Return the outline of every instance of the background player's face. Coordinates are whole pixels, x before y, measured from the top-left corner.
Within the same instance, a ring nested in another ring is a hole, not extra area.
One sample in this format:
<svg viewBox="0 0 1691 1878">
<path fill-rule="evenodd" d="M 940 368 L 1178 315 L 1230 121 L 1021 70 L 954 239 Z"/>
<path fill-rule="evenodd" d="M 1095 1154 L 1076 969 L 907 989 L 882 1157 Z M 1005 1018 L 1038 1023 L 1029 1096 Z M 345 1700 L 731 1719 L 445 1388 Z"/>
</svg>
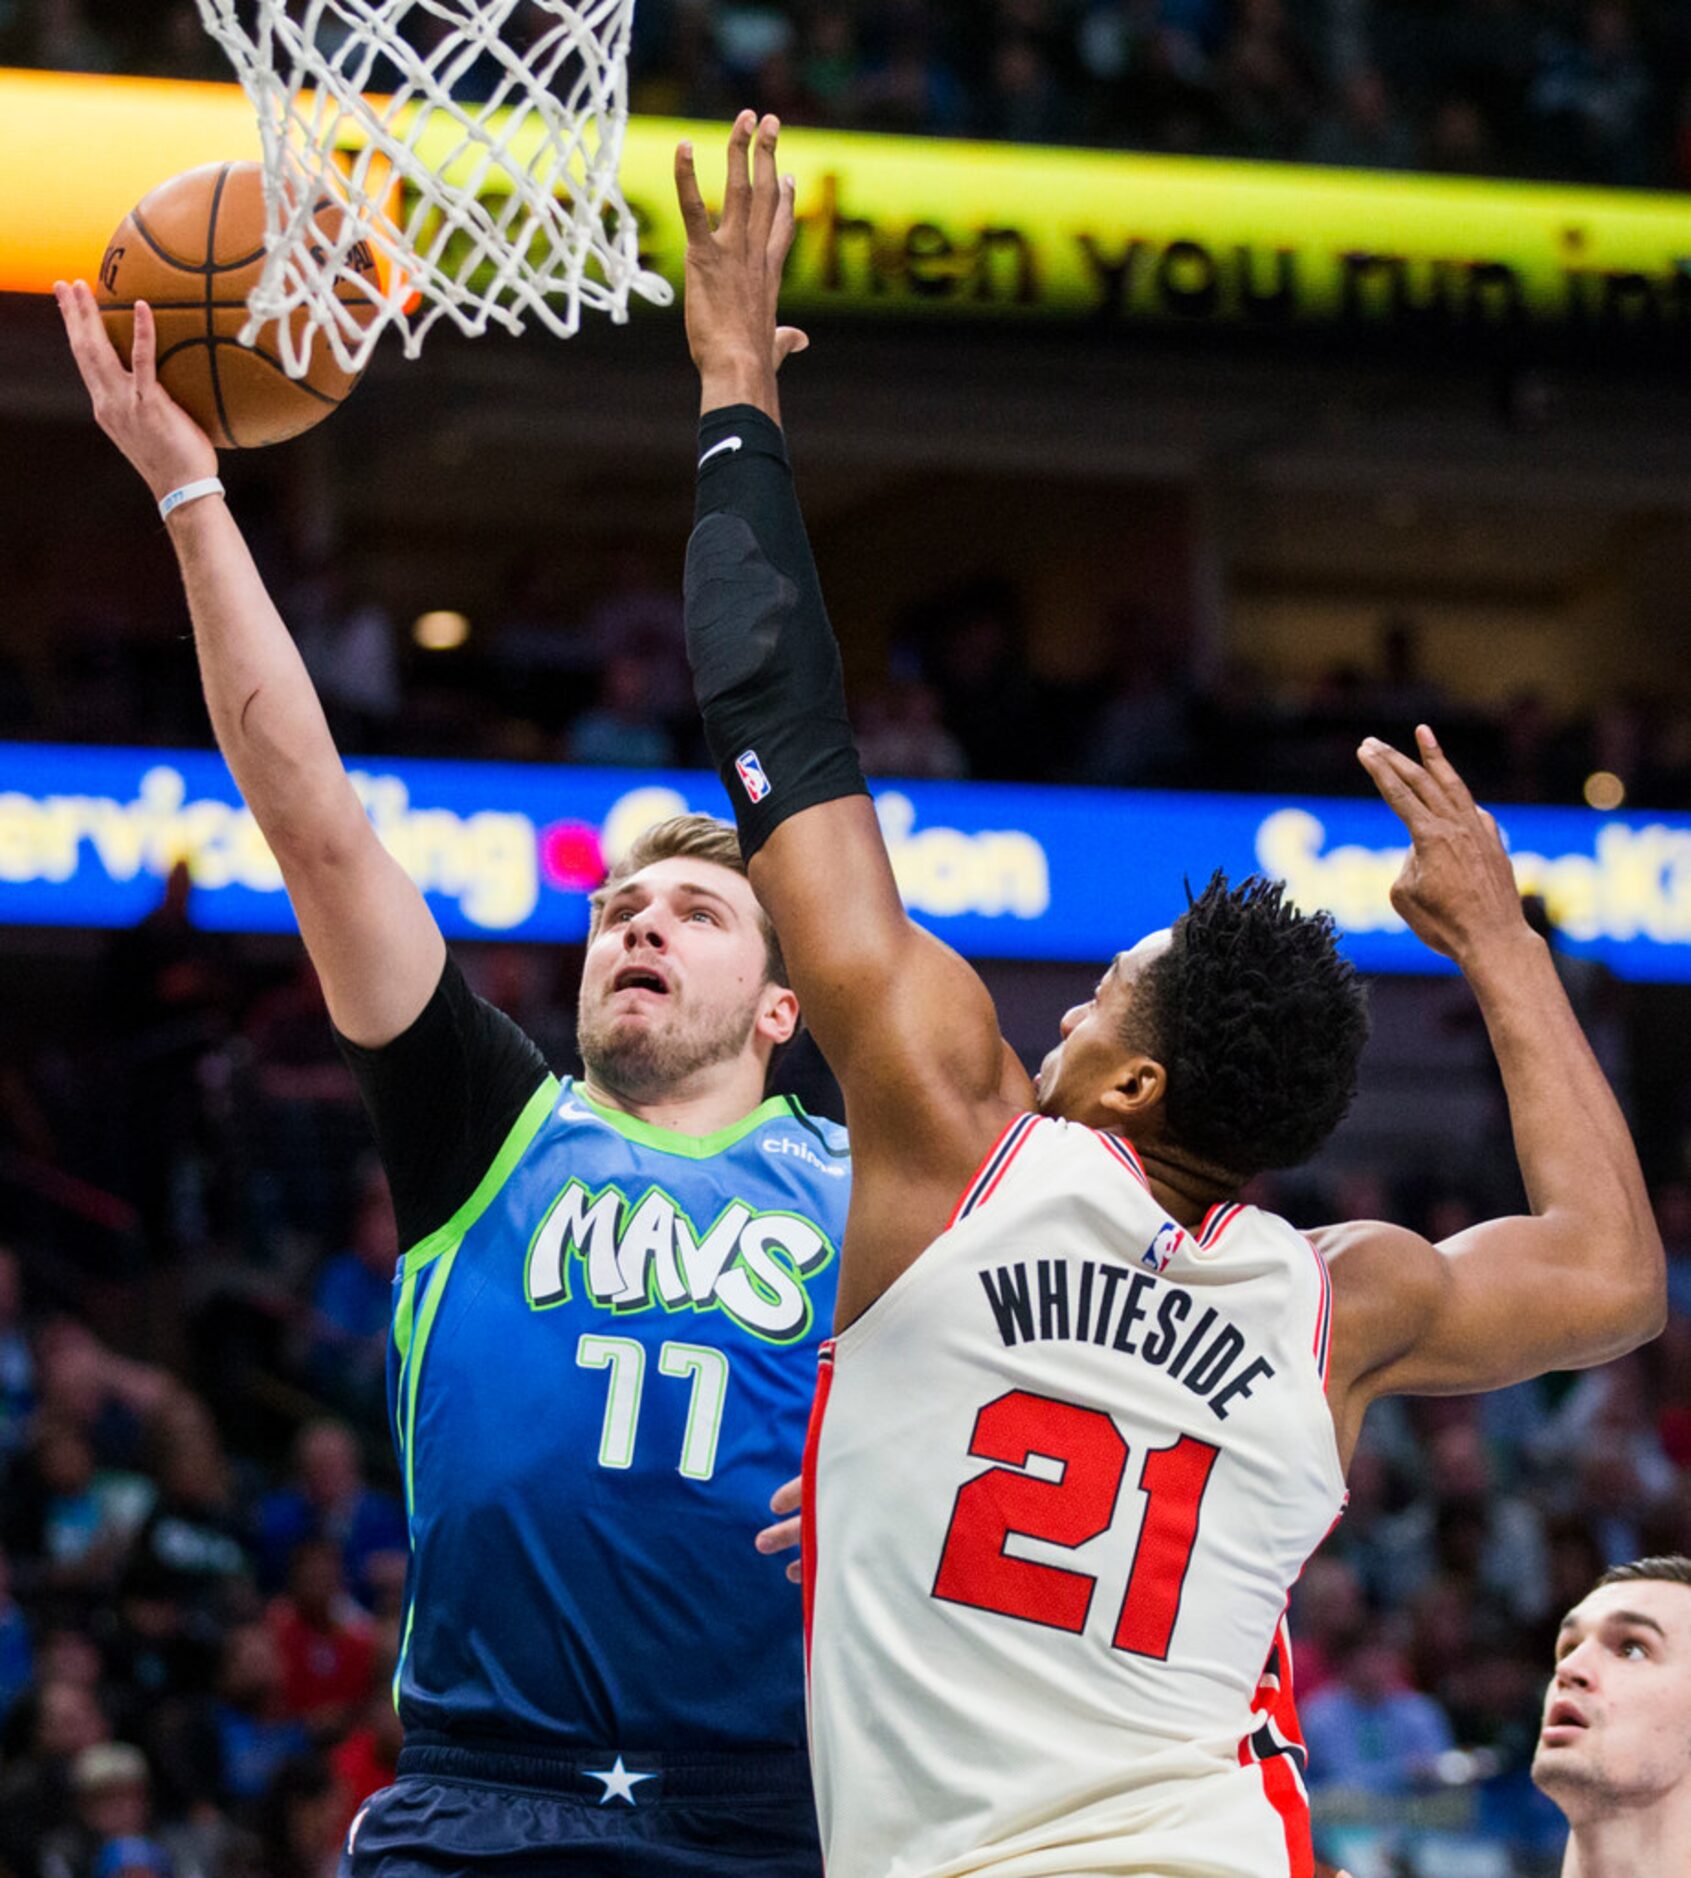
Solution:
<svg viewBox="0 0 1691 1878">
<path fill-rule="evenodd" d="M 770 984 L 760 910 L 747 880 L 729 869 L 695 859 L 675 858 L 656 862 L 620 883 L 605 899 L 584 962 L 577 1041 L 589 1073 L 605 1086 L 633 1099 L 652 1100 L 679 1093 L 702 1071 L 742 1056 L 761 1064 L 772 1046 L 788 1040 L 797 1022 L 797 1005 L 790 992 Z"/>
<path fill-rule="evenodd" d="M 1532 1769 L 1535 1783 L 1558 1803 L 1573 1824 L 1614 1811 L 1648 1806 L 1691 1778 L 1691 1588 L 1668 1581 L 1609 1585 L 1592 1592 L 1565 1618 L 1558 1638 L 1556 1670 L 1545 1696 L 1542 1729 Z"/>
<path fill-rule="evenodd" d="M 1132 1006 L 1139 979 L 1173 942 L 1169 930 L 1148 935 L 1130 950 L 1117 955 L 1102 977 L 1091 1000 L 1070 1009 L 1061 1020 L 1061 1041 L 1046 1057 L 1035 1081 L 1039 1111 L 1101 1127 L 1119 1127 L 1123 1118 L 1104 1101 L 1109 1092 L 1118 1088 L 1134 1059 L 1147 1053 L 1132 1037 Z"/>
</svg>

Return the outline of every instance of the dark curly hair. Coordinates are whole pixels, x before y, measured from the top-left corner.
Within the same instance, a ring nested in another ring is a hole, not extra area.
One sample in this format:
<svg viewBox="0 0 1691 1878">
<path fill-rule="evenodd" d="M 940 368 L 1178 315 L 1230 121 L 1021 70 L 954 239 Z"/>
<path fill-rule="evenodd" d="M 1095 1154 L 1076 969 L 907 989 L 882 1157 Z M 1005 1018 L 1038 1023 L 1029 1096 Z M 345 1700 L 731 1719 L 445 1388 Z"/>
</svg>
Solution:
<svg viewBox="0 0 1691 1878">
<path fill-rule="evenodd" d="M 1171 946 L 1143 975 L 1128 1018 L 1132 1045 L 1154 1049 L 1168 1075 L 1165 1111 L 1170 1139 L 1194 1155 L 1242 1179 L 1262 1171 L 1297 1166 L 1311 1157 L 1342 1120 L 1355 1096 L 1359 1059 L 1369 1031 L 1365 988 L 1355 969 L 1337 950 L 1334 921 L 1327 913 L 1303 914 L 1287 901 L 1283 884 L 1254 876 L 1234 888 L 1219 870 L 1174 925 Z"/>
</svg>

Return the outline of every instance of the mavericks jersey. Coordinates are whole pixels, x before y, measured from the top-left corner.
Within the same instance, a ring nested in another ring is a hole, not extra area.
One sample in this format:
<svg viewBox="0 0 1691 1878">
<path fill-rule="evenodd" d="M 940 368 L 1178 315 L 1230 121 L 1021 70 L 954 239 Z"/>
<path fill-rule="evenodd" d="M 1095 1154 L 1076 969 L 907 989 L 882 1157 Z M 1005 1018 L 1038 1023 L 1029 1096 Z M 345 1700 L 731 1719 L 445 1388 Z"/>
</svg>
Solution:
<svg viewBox="0 0 1691 1878">
<path fill-rule="evenodd" d="M 799 1747 L 804 1741 L 801 1611 L 781 1558 L 762 1558 L 753 1547 L 774 1489 L 799 1469 L 818 1347 L 831 1324 L 850 1176 L 844 1132 L 779 1097 L 710 1139 L 676 1135 L 595 1105 L 575 1083 L 548 1078 L 535 1092 L 468 1202 L 400 1262 L 388 1384 L 411 1536 L 406 1623 L 395 1691 L 409 1738 L 661 1750 Z"/>
<path fill-rule="evenodd" d="M 829 1878 L 1021 1877 L 1103 1871 L 1173 1878 L 1298 1878 L 1313 1868 L 1282 1621 L 1291 1585 L 1342 1509 L 1345 1491 L 1324 1385 L 1331 1288 L 1314 1248 L 1281 1219 L 1244 1206 L 1219 1207 L 1194 1231 L 1170 1221 L 1123 1142 L 1065 1121 L 1023 1116 L 1007 1130 L 939 1239 L 826 1351 L 806 1462 L 811 1728 L 820 1821 Z"/>
</svg>

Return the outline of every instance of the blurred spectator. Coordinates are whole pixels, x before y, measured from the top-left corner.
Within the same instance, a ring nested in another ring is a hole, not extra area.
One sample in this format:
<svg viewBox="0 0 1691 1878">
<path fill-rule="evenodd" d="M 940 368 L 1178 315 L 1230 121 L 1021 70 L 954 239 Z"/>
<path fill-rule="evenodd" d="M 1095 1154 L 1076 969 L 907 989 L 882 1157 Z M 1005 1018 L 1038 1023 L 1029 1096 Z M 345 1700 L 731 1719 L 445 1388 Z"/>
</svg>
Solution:
<svg viewBox="0 0 1691 1878">
<path fill-rule="evenodd" d="M 1435 1699 L 1407 1687 L 1397 1652 L 1385 1641 L 1371 1638 L 1360 1643 L 1343 1663 L 1340 1678 L 1302 1706 L 1304 1732 L 1310 1755 L 1310 1786 L 1387 1796 L 1408 1794 L 1433 1782 L 1437 1758 L 1455 1745 L 1449 1723 Z"/>
<path fill-rule="evenodd" d="M 1344 83 L 1337 114 L 1320 116 L 1313 126 L 1303 152 L 1307 160 L 1320 164 L 1392 170 L 1414 168 L 1418 154 L 1413 133 L 1399 115 L 1382 73 L 1368 65 L 1353 72 Z"/>
<path fill-rule="evenodd" d="M 579 717 L 564 740 L 567 760 L 580 764 L 625 767 L 667 767 L 676 763 L 676 749 L 657 709 L 657 683 L 650 659 L 632 652 L 614 656 L 604 670 L 599 703 Z"/>
<path fill-rule="evenodd" d="M 154 1823 L 150 1777 L 145 1757 L 137 1747 L 122 1743 L 105 1743 L 85 1749 L 76 1758 L 71 1771 L 71 1785 L 75 1798 L 75 1820 L 43 1840 L 39 1863 L 40 1878 L 113 1878 L 137 1872 L 159 1874 L 159 1878 L 199 1878 L 200 1870 L 190 1843 L 180 1833 L 159 1830 Z"/>
<path fill-rule="evenodd" d="M 4 1734 L 6 1751 L 0 1777 L 0 1868 L 27 1874 L 45 1837 L 71 1824 L 76 1814 L 70 1773 L 80 1753 L 110 1738 L 110 1725 L 93 1693 L 75 1683 L 44 1681 L 24 1696 L 7 1719 Z"/>
<path fill-rule="evenodd" d="M 914 679 L 893 679 L 854 714 L 859 753 L 866 775 L 923 779 L 954 780 L 967 775 L 967 760 L 961 747 L 942 722 L 938 694 L 929 686 Z"/>
<path fill-rule="evenodd" d="M 1538 123 L 1547 165 L 1558 173 L 1613 184 L 1635 184 L 1644 181 L 1649 168 L 1645 137 L 1651 83 L 1625 0 L 1589 0 L 1579 33 L 1549 34 L 1531 92 L 1531 106 Z"/>
<path fill-rule="evenodd" d="M 178 1785 L 197 1800 L 226 1807 L 237 1817 L 251 1821 L 275 1778 L 289 1761 L 310 1751 L 312 1741 L 304 1723 L 286 1712 L 283 1663 L 270 1629 L 257 1622 L 237 1625 L 226 1636 L 214 1695 L 193 1706 L 171 1733 L 167 1752 L 173 1757 Z"/>
<path fill-rule="evenodd" d="M 1499 1491 L 1479 1429 L 1471 1420 L 1448 1424 L 1435 1435 L 1425 1456 L 1425 1495 L 1383 1525 L 1378 1548 L 1386 1567 L 1385 1598 L 1393 1606 L 1405 1605 L 1441 1571 L 1466 1584 L 1469 1596 L 1494 1602 L 1525 1622 L 1544 1613 L 1548 1598 L 1548 1564 L 1541 1516 L 1529 1500 Z"/>
<path fill-rule="evenodd" d="M 343 1841 L 362 1803 L 394 1780 L 404 1735 L 391 1694 L 384 1686 L 368 1698 L 356 1724 L 330 1754 L 330 1765 L 342 1792 L 343 1804 L 340 1837 Z"/>
<path fill-rule="evenodd" d="M 1234 27 L 1219 62 L 1219 93 L 1229 147 L 1241 155 L 1281 159 L 1296 154 L 1303 141 L 1311 100 L 1283 0 L 1239 0 Z"/>
<path fill-rule="evenodd" d="M 0 1464 L 22 1444 L 35 1401 L 35 1360 L 22 1324 L 23 1300 L 21 1265 L 14 1249 L 0 1243 Z"/>
<path fill-rule="evenodd" d="M 31 1589 L 40 1592 L 96 1591 L 112 1584 L 134 1534 L 148 1516 L 156 1494 L 144 1475 L 98 1467 L 90 1440 L 70 1421 L 43 1417 L 25 1460 L 14 1470 L 3 1521 L 8 1545 L 34 1561 Z"/>
<path fill-rule="evenodd" d="M 283 1670 L 283 1704 L 287 1713 L 305 1722 L 317 1738 L 341 1734 L 370 1693 L 375 1647 L 370 1617 L 346 1594 L 340 1547 L 331 1539 L 312 1539 L 297 1545 L 292 1555 L 287 1593 L 271 1602 L 266 1618 L 280 1654 Z"/>
<path fill-rule="evenodd" d="M 301 1753 L 278 1767 L 254 1815 L 259 1851 L 255 1878 L 322 1878 L 335 1871 L 344 1840 L 341 1791 L 331 1770 L 317 1755 Z"/>
<path fill-rule="evenodd" d="M 356 1418 L 381 1424 L 385 1413 L 385 1371 L 389 1330 L 393 1308 L 393 1284 L 399 1249 L 393 1210 L 380 1164 L 367 1161 L 361 1175 L 349 1246 L 329 1259 L 317 1279 L 312 1301 L 312 1329 L 306 1369 L 318 1396 Z"/>
<path fill-rule="evenodd" d="M 278 1590 L 285 1581 L 289 1561 L 296 1546 L 306 1539 L 330 1539 L 341 1547 L 346 1580 L 354 1596 L 368 1609 L 395 1595 L 402 1579 L 408 1538 L 403 1510 L 393 1498 L 366 1485 L 357 1439 L 346 1423 L 323 1419 L 303 1429 L 294 1449 L 295 1484 L 272 1492 L 262 1501 L 258 1520 L 262 1584 Z"/>
<path fill-rule="evenodd" d="M 10 1560 L 4 1549 L 0 1549 L 0 1735 L 4 1730 L 6 1721 L 17 1698 L 29 1686 L 34 1674 L 34 1655 L 29 1621 L 12 1593 Z"/>
<path fill-rule="evenodd" d="M 191 1618 L 213 1621 L 228 1613 L 251 1578 L 252 1565 L 232 1474 L 215 1427 L 203 1405 L 189 1398 L 177 1406 L 160 1432 L 159 1493 L 157 1503 L 136 1536 L 122 1586 L 130 1598 L 171 1605 Z"/>
<path fill-rule="evenodd" d="M 1351 1567 L 1341 1558 L 1323 1553 L 1310 1560 L 1294 1591 L 1291 1612 L 1295 1667 L 1295 1687 L 1301 1703 L 1337 1681 L 1340 1667 L 1370 1626 L 1360 1581 Z"/>
</svg>

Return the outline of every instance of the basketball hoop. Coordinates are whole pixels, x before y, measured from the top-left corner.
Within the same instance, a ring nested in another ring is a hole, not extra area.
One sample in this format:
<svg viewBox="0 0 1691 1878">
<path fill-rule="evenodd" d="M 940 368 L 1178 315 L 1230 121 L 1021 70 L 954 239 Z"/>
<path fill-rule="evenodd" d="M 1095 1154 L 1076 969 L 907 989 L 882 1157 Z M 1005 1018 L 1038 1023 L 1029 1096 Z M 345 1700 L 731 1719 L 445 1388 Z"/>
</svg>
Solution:
<svg viewBox="0 0 1691 1878">
<path fill-rule="evenodd" d="M 205 26 L 226 52 L 259 116 L 265 177 L 267 262 L 250 297 L 243 344 L 274 320 L 286 372 L 303 376 L 319 332 L 345 371 L 361 372 L 385 327 L 401 328 L 407 355 L 415 358 L 429 329 L 444 316 L 472 337 L 494 323 L 519 334 L 530 316 L 561 338 L 575 333 L 584 305 L 626 321 L 630 292 L 662 306 L 674 298 L 668 283 L 641 266 L 636 222 L 619 192 L 618 173 L 627 119 L 626 65 L 635 0 L 196 0 Z"/>
</svg>

